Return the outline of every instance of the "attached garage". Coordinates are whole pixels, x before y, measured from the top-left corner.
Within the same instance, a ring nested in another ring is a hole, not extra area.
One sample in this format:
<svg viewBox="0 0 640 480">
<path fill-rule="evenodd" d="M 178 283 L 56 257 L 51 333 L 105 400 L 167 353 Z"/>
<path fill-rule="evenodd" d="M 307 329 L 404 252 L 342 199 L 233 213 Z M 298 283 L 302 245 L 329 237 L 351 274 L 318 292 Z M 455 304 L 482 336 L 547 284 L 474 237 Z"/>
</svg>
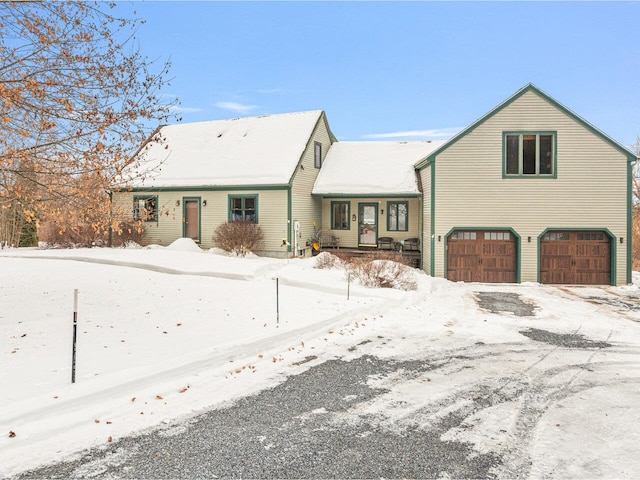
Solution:
<svg viewBox="0 0 640 480">
<path fill-rule="evenodd" d="M 517 238 L 511 231 L 463 230 L 458 230 L 448 234 L 446 247 L 447 251 L 447 278 L 452 281 L 499 283 L 517 283 L 516 269 L 517 265 Z"/>
<path fill-rule="evenodd" d="M 568 284 L 607 285 L 611 284 L 611 237 L 603 231 L 547 231 L 540 240 L 540 282 L 548 284 Z"/>
</svg>

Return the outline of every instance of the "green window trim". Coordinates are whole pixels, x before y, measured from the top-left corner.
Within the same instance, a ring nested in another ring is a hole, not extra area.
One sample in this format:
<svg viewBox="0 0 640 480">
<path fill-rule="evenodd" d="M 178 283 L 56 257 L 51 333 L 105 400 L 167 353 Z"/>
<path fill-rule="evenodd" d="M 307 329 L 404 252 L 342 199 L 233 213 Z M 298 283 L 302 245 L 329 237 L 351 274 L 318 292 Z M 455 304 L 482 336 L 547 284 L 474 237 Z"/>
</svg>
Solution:
<svg viewBox="0 0 640 480">
<path fill-rule="evenodd" d="M 228 222 L 237 221 L 248 221 L 256 224 L 259 223 L 258 210 L 258 194 L 244 195 L 230 195 L 228 197 Z"/>
<path fill-rule="evenodd" d="M 408 223 L 409 219 L 408 208 L 409 206 L 407 201 L 388 201 L 386 206 L 387 210 L 387 231 L 408 231 L 409 227 Z"/>
<path fill-rule="evenodd" d="M 331 230 L 350 230 L 350 215 L 351 217 L 350 208 L 350 201 L 331 201 Z"/>
<path fill-rule="evenodd" d="M 503 178 L 557 178 L 557 131 L 504 131 L 502 141 L 502 174 Z M 545 157 L 551 157 L 546 160 Z"/>
<path fill-rule="evenodd" d="M 320 169 L 322 165 L 322 144 L 319 142 L 315 141 L 314 144 L 314 166 L 315 168 Z"/>
<path fill-rule="evenodd" d="M 154 195 L 134 195 L 133 200 L 133 216 L 134 220 L 142 220 L 146 222 L 158 222 L 158 196 Z M 146 213 L 141 214 L 141 209 L 145 211 Z"/>
</svg>

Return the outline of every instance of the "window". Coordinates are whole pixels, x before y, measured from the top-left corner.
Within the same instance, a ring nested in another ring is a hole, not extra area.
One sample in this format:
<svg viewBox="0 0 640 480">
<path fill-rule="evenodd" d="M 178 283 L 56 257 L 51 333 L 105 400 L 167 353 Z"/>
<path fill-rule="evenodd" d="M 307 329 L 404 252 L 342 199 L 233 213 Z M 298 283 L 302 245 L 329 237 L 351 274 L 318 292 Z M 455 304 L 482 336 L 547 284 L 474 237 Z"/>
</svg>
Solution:
<svg viewBox="0 0 640 480">
<path fill-rule="evenodd" d="M 350 202 L 331 202 L 331 228 L 334 230 L 349 230 Z"/>
<path fill-rule="evenodd" d="M 510 233 L 508 232 L 496 232 L 490 231 L 492 232 L 484 232 L 484 240 L 504 240 L 509 241 L 510 239 Z"/>
<path fill-rule="evenodd" d="M 604 234 L 602 233 L 593 232 L 589 233 L 590 232 L 587 232 L 583 233 L 579 233 L 578 236 L 578 240 L 589 240 L 600 241 L 604 241 Z"/>
<path fill-rule="evenodd" d="M 474 231 L 458 231 L 451 233 L 451 234 L 449 238 L 451 240 L 476 240 L 476 232 Z"/>
<path fill-rule="evenodd" d="M 157 196 L 134 196 L 134 201 L 133 216 L 135 220 L 153 221 L 157 221 L 158 217 L 158 207 Z"/>
<path fill-rule="evenodd" d="M 408 231 L 408 202 L 387 202 L 387 231 Z"/>
<path fill-rule="evenodd" d="M 258 223 L 257 207 L 258 201 L 258 195 L 235 195 L 233 196 L 229 196 L 229 221 L 245 221 L 253 223 Z"/>
<path fill-rule="evenodd" d="M 569 233 L 565 232 L 548 232 L 543 236 L 543 240 L 546 241 L 559 241 L 568 240 L 571 238 L 570 237 Z"/>
<path fill-rule="evenodd" d="M 322 147 L 321 143 L 315 141 L 314 146 L 314 164 L 315 168 L 321 168 L 322 160 Z"/>
<path fill-rule="evenodd" d="M 507 176 L 555 176 L 554 168 L 555 132 L 529 133 L 514 133 L 504 133 L 504 171 Z"/>
</svg>

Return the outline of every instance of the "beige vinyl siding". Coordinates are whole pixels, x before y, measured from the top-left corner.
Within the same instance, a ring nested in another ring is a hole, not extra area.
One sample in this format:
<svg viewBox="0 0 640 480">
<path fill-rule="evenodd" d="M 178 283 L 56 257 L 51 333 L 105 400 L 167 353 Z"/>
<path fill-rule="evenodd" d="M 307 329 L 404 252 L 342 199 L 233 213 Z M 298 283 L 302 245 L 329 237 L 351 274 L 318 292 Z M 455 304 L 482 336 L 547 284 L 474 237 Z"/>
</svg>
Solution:
<svg viewBox="0 0 640 480">
<path fill-rule="evenodd" d="M 158 220 L 154 222 L 145 222 L 145 234 L 143 240 L 145 244 L 153 244 L 166 245 L 183 236 L 183 207 L 185 198 L 200 198 L 200 247 L 207 249 L 214 246 L 213 239 L 214 231 L 217 226 L 228 221 L 229 195 L 258 195 L 258 223 L 263 231 L 265 238 L 263 249 L 257 254 L 275 256 L 287 256 L 286 247 L 282 247 L 282 239 L 287 237 L 287 188 L 277 190 L 253 190 L 215 191 L 207 190 L 197 191 L 143 192 L 122 192 L 114 194 L 114 210 L 120 218 L 131 218 L 133 214 L 133 197 L 139 195 L 156 195 L 158 199 Z M 207 205 L 202 204 L 206 199 Z M 178 200 L 180 205 L 175 205 Z"/>
<path fill-rule="evenodd" d="M 372 197 L 365 198 L 324 198 L 322 201 L 322 220 L 323 230 L 330 233 L 340 239 L 340 246 L 350 248 L 358 248 L 358 205 L 361 203 L 374 203 L 378 205 L 378 237 L 391 237 L 396 241 L 404 240 L 410 238 L 421 238 L 421 203 L 419 198 L 393 197 L 386 198 Z M 390 202 L 408 202 L 408 231 L 391 231 L 387 230 L 387 204 Z M 350 219 L 350 230 L 331 230 L 331 201 L 349 202 L 351 218 L 355 214 L 356 221 Z"/>
<path fill-rule="evenodd" d="M 429 165 L 420 171 L 419 170 L 420 179 L 423 190 L 422 213 L 422 231 L 423 233 L 421 239 L 422 269 L 428 274 L 430 274 L 431 268 L 431 244 L 433 241 L 431 229 L 431 174 L 433 166 Z"/>
<path fill-rule="evenodd" d="M 311 255 L 311 247 L 306 245 L 314 236 L 314 221 L 318 229 L 322 226 L 321 200 L 311 195 L 312 190 L 319 171 L 314 165 L 315 153 L 315 141 L 321 144 L 321 155 L 323 163 L 331 144 L 331 137 L 323 114 L 319 120 L 309 141 L 299 164 L 293 176 L 291 191 L 292 204 L 291 213 L 293 222 L 298 221 L 300 225 L 300 234 L 298 240 L 298 252 L 294 252 L 294 239 L 293 224 L 291 228 L 291 250 L 293 254 L 306 256 Z"/>
<path fill-rule="evenodd" d="M 547 228 L 608 229 L 616 238 L 616 284 L 624 284 L 626 280 L 626 244 L 619 244 L 619 237 L 627 237 L 627 159 L 624 155 L 584 126 L 530 90 L 487 120 L 436 157 L 436 221 L 434 234 L 444 237 L 453 227 L 511 227 L 521 237 L 520 281 L 538 281 L 538 238 Z M 502 178 L 502 140 L 504 131 L 555 131 L 557 146 L 557 178 Z M 435 244 L 436 276 L 445 276 L 444 267 L 445 253 L 444 242 Z"/>
<path fill-rule="evenodd" d="M 176 200 L 182 200 L 182 195 L 172 192 L 166 193 L 150 192 L 117 192 L 113 194 L 113 211 L 115 217 L 124 220 L 133 218 L 134 197 L 141 196 L 156 196 L 158 207 L 158 219 L 155 221 L 144 222 L 145 233 L 143 239 L 145 245 L 152 244 L 167 245 L 177 238 L 182 237 L 182 201 L 180 206 L 176 206 Z"/>
</svg>

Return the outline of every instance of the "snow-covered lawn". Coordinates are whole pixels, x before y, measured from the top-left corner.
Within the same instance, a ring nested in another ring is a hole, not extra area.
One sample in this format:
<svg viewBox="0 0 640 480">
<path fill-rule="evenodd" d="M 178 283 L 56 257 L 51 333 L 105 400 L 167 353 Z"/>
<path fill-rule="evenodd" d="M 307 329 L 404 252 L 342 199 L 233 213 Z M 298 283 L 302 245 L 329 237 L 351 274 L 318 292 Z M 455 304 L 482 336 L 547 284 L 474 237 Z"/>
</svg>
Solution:
<svg viewBox="0 0 640 480">
<path fill-rule="evenodd" d="M 384 358 L 416 358 L 440 355 L 452 368 L 431 374 L 425 400 L 425 382 L 372 378 L 390 391 L 385 397 L 367 406 L 369 412 L 398 427 L 407 418 L 425 417 L 418 423 L 428 425 L 435 418 L 424 413 L 425 402 L 446 398 L 484 380 L 486 385 L 511 377 L 504 386 L 494 385 L 492 391 L 516 387 L 515 375 L 537 373 L 547 396 L 527 398 L 527 408 L 539 413 L 531 429 L 518 424 L 523 406 L 507 402 L 468 415 L 468 427 L 447 432 L 445 438 L 473 443 L 478 451 L 496 451 L 510 458 L 522 453 L 509 451 L 509 435 L 529 435 L 526 454 L 532 461 L 531 474 L 543 476 L 633 477 L 640 469 L 640 458 L 635 451 L 640 439 L 640 311 L 629 306 L 640 302 L 638 286 L 562 289 L 534 284 L 510 285 L 456 284 L 416 271 L 417 291 L 366 288 L 347 281 L 344 271 L 314 269 L 315 259 L 234 258 L 199 250 L 188 242 L 177 242 L 173 247 L 140 249 L 0 250 L 0 478 L 172 420 L 273 385 L 310 358 L 326 359 L 366 353 L 366 344 L 353 354 L 348 348 L 370 338 L 386 338 L 385 343 L 370 343 L 371 353 Z M 490 312 L 478 306 L 478 292 L 513 292 L 536 307 L 533 317 Z M 616 348 L 574 349 L 539 345 L 520 332 L 533 328 L 564 334 L 578 334 L 595 342 L 607 342 Z M 79 290 L 76 384 L 71 384 L 72 330 L 74 288 Z M 464 398 L 446 408 L 463 408 Z M 605 295 L 621 303 L 597 301 Z"/>
</svg>

